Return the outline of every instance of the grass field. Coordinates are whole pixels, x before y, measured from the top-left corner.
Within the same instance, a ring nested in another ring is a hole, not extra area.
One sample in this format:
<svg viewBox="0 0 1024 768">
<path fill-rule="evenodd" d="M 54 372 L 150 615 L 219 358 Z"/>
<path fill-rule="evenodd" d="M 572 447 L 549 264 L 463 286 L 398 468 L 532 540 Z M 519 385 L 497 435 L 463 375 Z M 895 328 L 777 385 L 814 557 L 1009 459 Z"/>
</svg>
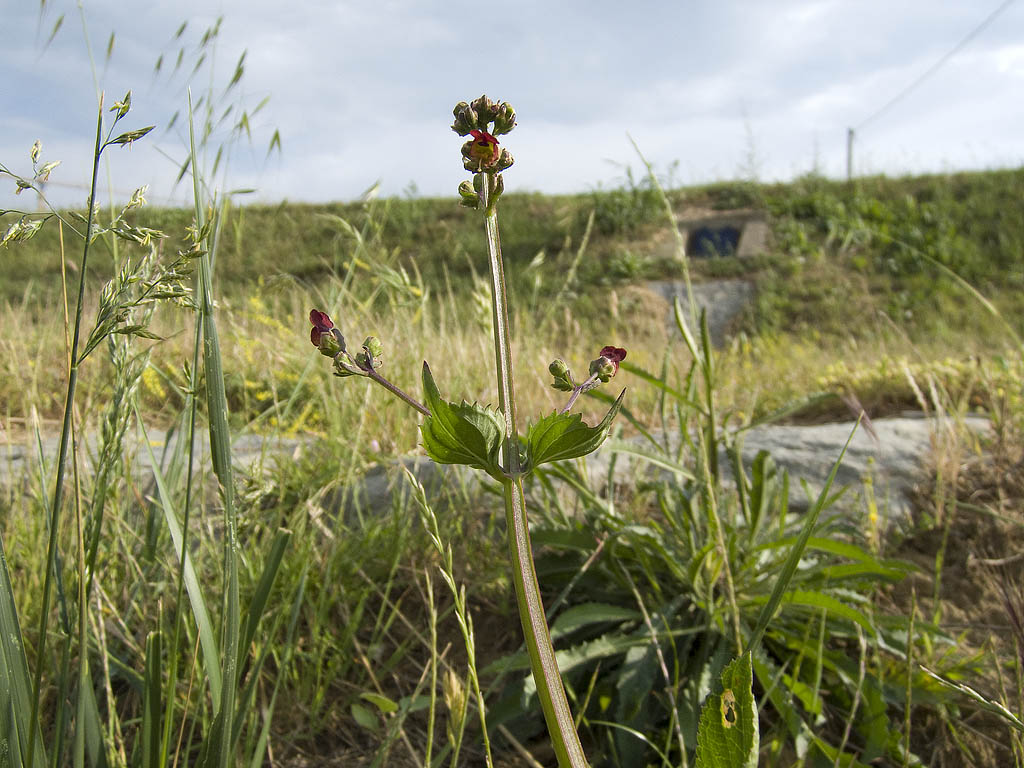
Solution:
<svg viewBox="0 0 1024 768">
<path fill-rule="evenodd" d="M 679 263 L 656 254 L 666 231 L 660 202 L 646 185 L 563 198 L 509 196 L 501 202 L 503 245 L 510 272 L 521 414 L 549 412 L 560 401 L 547 382 L 546 364 L 557 355 L 580 367 L 607 342 L 628 348 L 632 371 L 615 379 L 629 388 L 627 436 L 643 425 L 689 434 L 706 426 L 687 389 L 706 379 L 718 423 L 735 428 L 799 398 L 822 392 L 854 395 L 874 417 L 920 407 L 990 415 L 994 429 L 978 450 L 966 440 L 938 446 L 933 487 L 921 489 L 914 530 L 872 540 L 863 520 L 823 517 L 792 593 L 770 628 L 754 670 L 764 765 L 1021 765 L 1019 732 L 976 700 L 936 683 L 919 665 L 1020 712 L 1020 390 L 1020 171 L 927 178 L 861 180 L 852 186 L 809 177 L 787 185 L 733 184 L 671 191 L 673 206 L 761 208 L 770 217 L 774 245 L 759 259 L 690 262 L 695 279 L 742 275 L 757 282 L 757 298 L 717 356 L 713 378 L 693 374 L 690 354 L 643 281 L 679 277 Z M 466 661 L 478 668 L 497 765 L 550 762 L 523 668 L 496 499 L 487 491 L 451 488 L 427 499 L 439 540 L 451 547 L 451 560 L 439 559 L 413 502 L 343 515 L 337 494 L 376 461 L 417 451 L 417 426 L 400 404 L 366 382 L 333 379 L 307 341 L 309 306 L 328 308 L 347 334 L 382 338 L 386 371 L 399 386 L 416 393 L 420 360 L 430 360 L 442 390 L 487 403 L 498 399 L 487 373 L 489 313 L 478 224 L 451 201 L 402 199 L 324 206 L 224 208 L 218 219 L 214 291 L 230 434 L 302 436 L 305 449 L 234 479 L 240 550 L 238 584 L 240 626 L 236 759 L 285 765 L 391 765 L 482 764 L 480 723 Z M 142 765 L 154 741 L 182 765 L 199 758 L 210 737 L 216 650 L 228 629 L 216 616 L 223 586 L 223 538 L 216 482 L 187 483 L 187 455 L 175 456 L 160 483 L 132 473 L 123 430 L 187 427 L 194 403 L 201 426 L 209 405 L 189 395 L 192 384 L 195 313 L 163 302 L 153 311 L 130 309 L 159 339 L 114 335 L 99 345 L 81 367 L 75 432 L 100 434 L 98 455 L 77 455 L 56 537 L 55 600 L 40 619 L 53 465 L 43 464 L 5 483 L 1 533 L 30 667 L 42 666 L 41 738 L 56 761 L 75 754 L 73 733 L 86 722 L 85 760 Z M 728 656 L 732 633 L 749 631 L 778 560 L 769 556 L 799 528 L 780 477 L 754 469 L 746 491 L 760 502 L 759 514 L 718 475 L 687 481 L 702 462 L 687 449 L 661 456 L 685 474 L 633 487 L 591 486 L 571 463 L 541 472 L 531 492 L 538 573 L 552 613 L 553 633 L 585 745 L 594 765 L 679 765 L 692 760 L 697 707 Z M 50 220 L 36 238 L 4 248 L 1 411 L 8 444 L 27 445 L 60 427 L 67 373 L 60 253 L 80 249 Z M 149 250 L 99 237 L 85 293 L 86 319 L 105 305 L 98 286 Z M 187 246 L 190 211 L 138 208 L 125 221 L 165 231 L 154 265 Z M 179 586 L 179 530 L 187 507 L 195 581 Z M 852 418 L 841 398 L 788 414 L 795 421 Z M 709 501 L 725 521 L 726 561 L 707 552 Z M 436 574 L 439 562 L 467 592 L 461 605 Z M 145 714 L 155 684 L 163 701 L 148 741 Z M 453 610 L 459 606 L 472 620 L 470 657 Z M 75 679 L 83 636 L 91 658 L 84 678 Z M 948 271 L 963 277 L 991 302 L 991 311 Z M 40 625 L 51 635 L 44 659 L 36 655 Z M 93 583 L 88 602 L 79 604 L 82 578 Z M 588 420 L 602 410 L 592 399 L 582 404 Z"/>
<path fill-rule="evenodd" d="M 747 648 L 760 737 L 759 762 L 767 766 L 1024 766 L 1024 593 L 1021 589 L 1022 470 L 1023 170 L 1006 170 L 902 179 L 866 178 L 844 184 L 811 175 L 787 184 L 728 183 L 663 191 L 646 179 L 574 196 L 504 195 L 500 207 L 520 431 L 564 405 L 547 368 L 558 357 L 579 374 L 607 346 L 629 351 L 614 380 L 577 405 L 587 425 L 597 423 L 622 386 L 628 389 L 610 447 L 651 472 L 594 478 L 577 459 L 420 488 L 398 471 L 395 459 L 422 454 L 427 424 L 366 377 L 338 378 L 310 342 L 310 308 L 328 312 L 354 350 L 359 338 L 393 385 L 424 400 L 423 360 L 447 398 L 495 406 L 508 394 L 492 375 L 496 347 L 487 242 L 480 216 L 450 199 L 378 199 L 327 205 L 237 206 L 209 192 L 197 172 L 192 210 L 151 209 L 138 197 L 121 209 L 0 214 L 0 423 L 7 455 L 28 458 L 0 491 L 0 765 L 537 766 L 556 760 L 520 627 L 501 500 L 524 474 L 536 570 L 575 726 L 593 766 L 711 766 L 697 749 L 701 707 L 732 659 Z M 862 407 L 870 419 L 920 409 L 955 426 L 937 432 L 910 526 L 887 529 L 867 486 L 853 509 L 825 494 L 806 511 L 795 511 L 802 493 L 766 454 L 731 472 L 744 428 L 761 419 L 854 421 Z M 755 258 L 688 259 L 674 244 L 668 213 L 755 209 L 771 224 L 769 247 Z M 656 297 L 648 280 L 752 280 L 756 296 L 717 350 L 700 333 L 699 318 Z M 230 463 L 230 445 L 242 435 L 292 439 L 296 449 L 241 471 Z M 367 508 L 351 496 L 359 479 L 379 463 L 389 464 L 399 493 L 389 505 Z M 113 130 L 131 109 L 126 96 L 101 125 L 95 158 L 145 137 Z M 957 427 L 968 413 L 988 416 L 992 430 L 981 437 Z M 723 690 L 721 722 L 753 708 Z M 199 435 L 210 436 L 210 467 L 191 453 Z M 138 472 L 136 457 L 163 452 L 156 471 Z M 145 434 L 158 428 L 183 438 L 157 446 Z M 58 434 L 64 448 L 54 457 L 38 447 Z"/>
</svg>

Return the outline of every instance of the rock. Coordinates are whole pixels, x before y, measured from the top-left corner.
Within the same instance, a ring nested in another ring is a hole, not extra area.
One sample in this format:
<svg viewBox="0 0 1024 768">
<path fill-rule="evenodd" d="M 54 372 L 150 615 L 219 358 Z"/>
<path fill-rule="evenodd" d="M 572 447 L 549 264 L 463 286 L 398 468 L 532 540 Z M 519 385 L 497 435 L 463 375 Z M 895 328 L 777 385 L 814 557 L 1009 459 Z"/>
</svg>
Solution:
<svg viewBox="0 0 1024 768">
<path fill-rule="evenodd" d="M 872 421 L 874 436 L 863 426 L 855 433 L 836 477 L 836 488 L 850 486 L 841 504 L 846 508 L 863 508 L 864 481 L 869 474 L 880 511 L 891 519 L 907 516 L 910 510 L 909 496 L 915 484 L 927 479 L 934 432 L 951 424 L 916 415 Z M 739 441 L 744 464 L 748 468 L 760 450 L 768 450 L 777 466 L 790 474 L 791 506 L 804 509 L 816 498 L 853 429 L 852 422 L 803 426 L 763 425 L 744 432 Z M 427 489 L 429 499 L 441 509 L 448 505 L 469 503 L 485 484 L 494 485 L 488 478 L 465 467 L 439 466 L 423 456 L 408 456 L 372 467 L 355 486 L 336 493 L 324 503 L 335 510 L 344 507 L 347 515 L 366 515 L 409 499 L 410 488 L 401 468 L 408 468 Z M 296 454 L 310 442 L 299 438 L 264 438 L 258 435 L 244 435 L 233 442 L 233 464 L 244 473 Z M 32 447 L 9 444 L 0 448 L 0 484 L 24 478 L 36 459 Z M 617 445 L 611 441 L 587 459 L 587 470 L 596 488 L 605 486 L 610 457 Z M 616 462 L 616 481 L 627 485 L 636 475 L 653 472 L 652 464 L 624 452 Z M 139 443 L 140 435 L 128 438 L 140 478 L 147 476 L 151 467 L 148 454 Z M 972 415 L 964 420 L 968 428 L 980 435 L 989 429 L 989 421 Z M 166 433 L 154 431 L 148 435 L 158 457 L 168 446 Z M 208 436 L 204 432 L 199 443 L 199 463 L 209 466 Z M 57 438 L 43 440 L 43 453 L 51 463 L 56 454 Z M 623 448 L 645 448 L 645 440 L 634 438 L 619 444 Z M 95 440 L 85 442 L 91 456 L 95 453 Z M 730 466 L 725 456 L 721 455 L 722 466 Z"/>
<path fill-rule="evenodd" d="M 755 287 L 752 281 L 740 279 L 711 280 L 693 284 L 694 299 L 699 309 L 706 310 L 710 336 L 714 346 L 721 347 L 726 343 L 731 325 L 753 299 Z M 688 300 L 684 281 L 652 281 L 646 284 L 649 289 L 661 296 L 669 303 L 669 309 L 666 319 L 667 324 L 674 329 L 676 324 L 672 308 L 674 300 L 677 296 L 688 320 Z M 690 328 L 696 337 L 700 329 Z"/>
<path fill-rule="evenodd" d="M 893 521 L 910 513 L 910 496 L 916 484 L 927 479 L 933 452 L 933 436 L 938 428 L 947 429 L 954 425 L 948 420 L 940 422 L 918 414 L 903 417 L 872 420 L 873 435 L 863 424 L 854 435 L 837 473 L 833 488 L 849 487 L 839 505 L 846 509 L 863 508 L 866 479 L 870 477 L 872 489 L 881 513 Z M 790 475 L 790 504 L 795 508 L 807 508 L 817 498 L 854 427 L 852 422 L 817 425 L 763 425 L 744 432 L 739 439 L 744 466 L 749 468 L 759 451 L 766 450 L 779 468 Z M 609 450 L 603 447 L 589 462 L 588 470 L 597 478 L 606 476 Z M 989 420 L 979 416 L 967 416 L 964 425 L 977 434 L 984 434 L 989 428 Z M 637 459 L 617 467 L 617 473 L 623 473 L 622 480 L 628 482 L 627 473 L 638 470 Z M 723 452 L 719 457 L 720 466 L 730 466 Z M 632 438 L 629 444 L 643 447 L 644 443 Z"/>
</svg>

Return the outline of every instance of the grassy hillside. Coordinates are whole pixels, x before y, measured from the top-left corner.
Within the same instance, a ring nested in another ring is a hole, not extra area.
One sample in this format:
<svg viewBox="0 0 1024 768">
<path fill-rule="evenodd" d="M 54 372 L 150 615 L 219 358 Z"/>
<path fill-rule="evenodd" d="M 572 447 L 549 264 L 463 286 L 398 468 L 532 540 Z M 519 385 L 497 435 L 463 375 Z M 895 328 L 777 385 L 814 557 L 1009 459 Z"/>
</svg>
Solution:
<svg viewBox="0 0 1024 768">
<path fill-rule="evenodd" d="M 811 176 L 786 185 L 721 184 L 671 191 L 673 209 L 761 210 L 772 226 L 771 248 L 758 258 L 690 260 L 695 281 L 736 276 L 755 281 L 757 297 L 723 350 L 688 348 L 645 281 L 681 277 L 660 196 L 644 184 L 573 196 L 509 195 L 500 201 L 502 245 L 511 280 L 513 349 L 521 426 L 563 406 L 547 369 L 557 356 L 579 373 L 605 344 L 629 350 L 612 387 L 628 387 L 622 435 L 654 434 L 644 445 L 656 475 L 590 479 L 575 461 L 540 468 L 528 482 L 537 567 L 583 740 L 595 767 L 693 764 L 697 712 L 723 665 L 751 633 L 806 519 L 814 535 L 754 662 L 763 766 L 1024 765 L 1024 743 L 1001 709 L 938 683 L 919 664 L 1020 712 L 1020 559 L 1024 405 L 1019 332 L 1024 315 L 1024 170 L 838 183 Z M 357 478 L 379 461 L 421 452 L 418 416 L 367 379 L 337 378 L 310 343 L 309 308 L 328 310 L 353 349 L 370 334 L 383 341 L 382 373 L 418 397 L 424 359 L 447 398 L 497 403 L 482 221 L 450 200 L 400 199 L 344 204 L 225 207 L 208 239 L 215 257 L 211 313 L 219 334 L 221 374 L 202 361 L 214 345 L 198 335 L 194 310 L 166 301 L 154 310 L 132 303 L 153 285 L 170 290 L 158 269 L 189 242 L 190 211 L 139 208 L 125 221 L 165 232 L 161 257 L 135 275 L 147 250 L 103 234 L 95 240 L 85 300 L 86 331 L 113 306 L 153 337 L 112 334 L 81 363 L 76 429 L 99 436 L 101 450 L 78 449 L 63 518 L 51 526 L 51 465 L 33 460 L 0 492 L 0 528 L 30 665 L 43 671 L 42 722 L 54 762 L 68 755 L 79 716 L 91 724 L 117 765 L 156 740 L 154 695 L 165 697 L 164 744 L 185 765 L 219 732 L 211 726 L 218 654 L 239 653 L 236 753 L 253 765 L 483 765 L 481 701 L 499 766 L 552 764 L 522 653 L 500 513 L 493 486 L 432 488 L 423 507 L 404 496 L 385 510 L 344 503 Z M 824 392 L 792 420 L 851 419 L 861 403 L 872 419 L 909 408 L 947 413 L 910 519 L 888 528 L 867 476 L 852 506 L 805 518 L 789 505 L 800 495 L 763 455 L 738 486 L 717 458 L 734 450 L 745 425 L 796 399 Z M 35 238 L 1 249 L 0 424 L 13 449 L 34 458 L 36 432 L 57 433 L 64 412 L 68 360 L 58 226 L 50 219 Z M 239 547 L 232 573 L 220 515 L 230 498 L 207 471 L 193 485 L 184 451 L 174 454 L 160 485 L 133 473 L 126 430 L 190 425 L 208 433 L 298 438 L 296 451 L 233 477 Z M 994 428 L 983 438 L 955 427 L 968 410 L 987 414 Z M 197 579 L 186 584 L 175 525 L 184 526 Z M 71 296 L 82 244 L 64 231 Z M 582 397 L 576 409 L 592 424 L 608 404 Z M 225 642 L 231 615 L 249 635 L 242 645 Z M 46 574 L 58 574 L 48 612 L 39 604 Z M 230 574 L 241 597 L 220 604 Z M 75 600 L 94 578 L 96 605 Z M 79 647 L 88 648 L 89 668 L 75 666 Z M 95 691 L 71 716 L 78 690 Z"/>
<path fill-rule="evenodd" d="M 726 402 L 747 413 L 768 411 L 793 397 L 833 387 L 855 387 L 862 401 L 885 412 L 914 406 L 915 398 L 894 360 L 938 361 L 948 369 L 1004 351 L 1024 318 L 1024 169 L 896 179 L 865 178 L 851 185 L 811 176 L 781 186 L 733 183 L 675 190 L 669 194 L 675 211 L 751 209 L 766 213 L 773 233 L 768 253 L 751 261 L 729 258 L 690 260 L 694 280 L 739 276 L 756 283 L 756 300 L 737 324 L 743 338 L 724 358 L 726 368 L 763 370 L 773 386 L 723 392 Z M 300 340 L 309 304 L 328 300 L 337 285 L 351 291 L 357 305 L 330 308 L 366 318 L 380 334 L 408 323 L 393 313 L 408 313 L 426 328 L 453 324 L 466 330 L 486 321 L 486 262 L 477 218 L 450 199 L 372 199 L 361 203 L 227 207 L 217 234 L 216 292 L 241 334 L 278 335 L 288 326 Z M 550 358 L 569 351 L 556 347 L 568 319 L 582 347 L 600 348 L 610 338 L 631 346 L 637 363 L 656 371 L 664 344 L 671 339 L 656 300 L 642 290 L 644 280 L 680 277 L 680 265 L 666 246 L 665 209 L 648 185 L 571 196 L 510 195 L 502 201 L 501 234 L 522 345 L 535 355 L 536 381 L 525 392 L 546 404 L 542 372 Z M 29 241 L 4 250 L 1 290 L 12 335 L 6 359 L 8 387 L 0 387 L 0 401 L 9 413 L 22 414 L 24 392 L 48 414 L 60 407 L 60 398 L 49 392 L 60 375 L 58 365 L 34 367 L 27 388 L 19 359 L 40 355 L 37 335 L 48 327 L 61 294 L 59 229 L 51 224 Z M 268 392 L 291 390 L 246 351 L 249 342 L 239 341 L 239 375 L 229 383 L 234 410 L 254 419 L 266 410 Z M 171 235 L 160 245 L 166 254 L 181 248 L 192 215 L 187 210 L 141 208 L 130 213 L 131 220 Z M 111 237 L 96 240 L 92 295 L 111 274 Z M 72 271 L 79 246 L 68 239 L 66 247 Z M 957 275 L 991 302 L 987 309 Z M 154 404 L 167 401 L 159 388 L 152 389 Z M 155 350 L 157 362 L 171 352 L 166 345 Z M 486 394 L 483 380 L 469 390 Z"/>
<path fill-rule="evenodd" d="M 958 327 L 978 311 L 933 261 L 951 270 L 1012 313 L 1020 308 L 1017 297 L 1024 284 L 1024 169 L 892 179 L 881 177 L 858 179 L 853 185 L 809 176 L 788 184 L 729 183 L 671 191 L 674 208 L 753 209 L 768 213 L 775 238 L 770 254 L 753 264 L 727 259 L 693 262 L 696 276 L 748 275 L 758 281 L 761 296 L 747 331 L 814 329 L 842 335 L 874 323 L 880 311 L 908 328 Z M 343 268 L 354 243 L 352 228 L 437 292 L 449 281 L 458 291 L 467 288 L 471 271 L 483 272 L 486 265 L 475 216 L 446 199 L 384 199 L 362 203 L 231 207 L 226 213 L 220 233 L 218 275 L 220 291 L 234 297 L 258 283 L 283 279 L 308 283 Z M 502 247 L 518 290 L 530 289 L 539 278 L 543 295 L 557 295 L 560 280 L 577 255 L 591 212 L 595 218 L 586 251 L 578 267 L 579 289 L 598 289 L 636 280 L 678 277 L 678 265 L 668 258 L 652 258 L 651 237 L 662 229 L 663 209 L 655 194 L 644 184 L 574 196 L 509 195 L 503 200 Z M 48 226 L 32 242 L 6 252 L 0 298 L 15 302 L 27 295 L 49 301 L 59 283 L 57 228 Z M 192 217 L 189 210 L 144 208 L 133 218 L 172 235 L 165 247 L 176 248 Z M 543 262 L 531 269 L 529 265 L 542 252 Z"/>
</svg>

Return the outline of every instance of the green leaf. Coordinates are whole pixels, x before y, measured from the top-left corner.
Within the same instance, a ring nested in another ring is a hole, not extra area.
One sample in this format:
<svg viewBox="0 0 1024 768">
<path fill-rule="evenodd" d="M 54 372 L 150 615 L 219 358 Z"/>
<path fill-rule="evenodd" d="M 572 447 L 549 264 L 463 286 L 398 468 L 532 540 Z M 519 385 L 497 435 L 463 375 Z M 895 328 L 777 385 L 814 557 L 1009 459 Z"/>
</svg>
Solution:
<svg viewBox="0 0 1024 768">
<path fill-rule="evenodd" d="M 637 445 L 630 441 L 612 437 L 608 444 L 608 448 L 611 452 L 624 454 L 636 457 L 652 465 L 664 468 L 688 480 L 696 480 L 695 476 L 690 468 L 679 462 L 674 461 L 660 448 L 652 449 Z"/>
<path fill-rule="evenodd" d="M 350 708 L 353 719 L 363 728 L 373 733 L 379 732 L 379 725 L 376 717 L 370 709 L 358 703 L 353 703 Z"/>
<path fill-rule="evenodd" d="M 433 379 L 428 364 L 423 364 L 423 382 L 426 404 L 431 413 L 421 426 L 424 447 L 429 457 L 436 462 L 444 464 L 459 464 L 485 470 L 498 480 L 502 474 L 497 454 L 503 440 L 505 426 L 502 418 L 496 411 L 474 404 L 463 403 L 459 405 L 443 400 Z"/>
<path fill-rule="evenodd" d="M 594 427 L 588 427 L 582 420 L 580 414 L 554 413 L 541 419 L 529 429 L 527 436 L 527 449 L 528 467 L 533 468 L 541 464 L 581 457 L 590 453 L 598 448 L 607 436 L 610 425 L 621 406 L 625 391 L 623 390 L 600 423 Z"/>
<path fill-rule="evenodd" d="M 566 674 L 576 668 L 600 660 L 620 656 L 634 646 L 646 646 L 650 644 L 650 638 L 646 633 L 625 635 L 621 633 L 613 633 L 555 652 L 557 665 L 562 674 Z M 526 652 L 517 652 L 503 657 L 491 663 L 480 672 L 482 677 L 500 673 L 530 669 L 530 661 Z M 525 694 L 530 697 L 536 693 L 536 683 L 531 675 L 525 681 Z"/>
<path fill-rule="evenodd" d="M 836 617 L 845 619 L 858 624 L 867 632 L 873 636 L 876 635 L 876 631 L 870 620 L 864 613 L 853 608 L 832 595 L 816 591 L 791 589 L 787 591 L 776 606 L 783 604 L 801 606 L 824 610 Z M 751 604 L 768 604 L 769 598 L 760 596 L 751 600 Z"/>
<path fill-rule="evenodd" d="M 159 630 L 148 634 L 146 640 L 145 679 L 142 725 L 142 765 L 146 768 L 158 768 L 163 762 L 160 758 L 160 739 L 162 707 L 161 701 L 162 675 L 161 659 L 162 653 L 162 638 Z"/>
<path fill-rule="evenodd" d="M 598 623 L 634 621 L 642 619 L 641 614 L 635 610 L 604 603 L 586 603 L 569 608 L 559 616 L 551 629 L 552 640 L 584 627 Z"/>
<path fill-rule="evenodd" d="M 751 656 L 749 651 L 733 661 L 723 670 L 721 678 L 722 692 L 709 695 L 702 709 L 698 731 L 696 759 L 696 768 L 756 768 L 758 761 L 759 739 L 757 709 L 752 693 L 752 667 Z"/>
<path fill-rule="evenodd" d="M 370 692 L 364 692 L 360 694 L 361 698 L 375 705 L 382 713 L 389 714 L 396 712 L 400 708 L 397 703 L 385 696 Z"/>
<path fill-rule="evenodd" d="M 183 569 L 182 576 L 199 634 L 204 666 L 212 702 L 215 708 L 219 708 L 221 697 L 220 654 L 217 646 L 213 622 L 206 604 L 202 587 L 189 550 L 185 548 L 184 552 L 185 560 L 181 563 L 183 529 L 175 511 L 172 496 L 154 452 L 143 422 L 136 411 L 137 421 L 143 432 L 142 444 L 147 450 L 162 512 L 170 535 L 174 553 L 178 559 L 178 567 Z"/>
</svg>

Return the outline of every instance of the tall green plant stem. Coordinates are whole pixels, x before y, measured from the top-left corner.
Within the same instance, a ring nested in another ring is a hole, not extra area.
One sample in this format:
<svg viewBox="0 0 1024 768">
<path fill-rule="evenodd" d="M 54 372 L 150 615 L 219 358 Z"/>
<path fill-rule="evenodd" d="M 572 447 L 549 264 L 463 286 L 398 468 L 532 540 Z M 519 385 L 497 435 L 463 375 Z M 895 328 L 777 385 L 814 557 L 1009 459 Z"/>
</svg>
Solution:
<svg viewBox="0 0 1024 768">
<path fill-rule="evenodd" d="M 221 487 L 225 529 L 223 570 L 224 590 L 222 599 L 221 678 L 222 686 L 220 708 L 217 716 L 220 720 L 220 731 L 214 745 L 217 750 L 215 766 L 227 768 L 234 754 L 234 735 L 232 731 L 234 721 L 240 634 L 240 609 L 237 530 L 232 478 L 230 432 L 227 419 L 228 412 L 218 335 L 213 311 L 212 288 L 212 259 L 208 248 L 200 258 L 199 270 L 200 300 L 199 318 L 203 329 L 203 352 L 210 435 L 212 465 Z M 189 128 L 194 207 L 197 232 L 203 233 L 204 224 L 191 96 L 189 91 Z"/>
<path fill-rule="evenodd" d="M 503 449 L 507 470 L 502 482 L 513 578 L 524 637 L 539 698 L 560 768 L 586 768 L 588 764 L 578 737 L 557 664 L 546 620 L 532 554 L 519 454 L 519 439 L 516 426 L 514 386 L 506 285 L 500 246 L 496 207 L 497 199 L 492 196 L 497 181 L 494 173 L 484 173 L 481 196 L 485 211 L 491 282 L 492 311 L 499 403 L 505 422 L 505 437 Z"/>
<path fill-rule="evenodd" d="M 77 384 L 79 362 L 77 358 L 82 320 L 85 284 L 95 211 L 95 199 L 99 166 L 102 149 L 103 106 L 101 97 L 98 111 L 89 202 L 76 308 L 73 337 L 69 354 L 69 373 L 60 444 L 57 463 L 55 487 L 51 509 L 46 562 L 41 608 L 39 616 L 38 643 L 32 694 L 32 707 L 29 721 L 28 764 L 34 765 L 36 726 L 38 719 L 42 670 L 45 663 L 46 629 L 50 603 L 51 584 L 55 568 L 56 546 L 63 495 L 64 476 L 72 427 L 73 406 Z M 83 647 L 81 664 L 85 663 Z"/>
</svg>

